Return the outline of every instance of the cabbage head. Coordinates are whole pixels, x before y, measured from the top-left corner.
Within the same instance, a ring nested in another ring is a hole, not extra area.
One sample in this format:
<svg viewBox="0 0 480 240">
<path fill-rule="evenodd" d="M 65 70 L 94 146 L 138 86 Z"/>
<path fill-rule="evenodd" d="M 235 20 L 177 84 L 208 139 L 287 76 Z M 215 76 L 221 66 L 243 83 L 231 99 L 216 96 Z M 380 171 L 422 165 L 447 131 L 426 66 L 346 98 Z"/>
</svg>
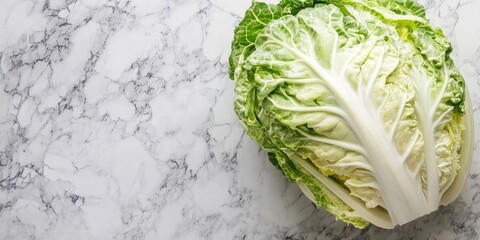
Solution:
<svg viewBox="0 0 480 240">
<path fill-rule="evenodd" d="M 440 29 L 431 28 L 426 18 L 424 7 L 411 0 L 284 0 L 274 5 L 254 1 L 235 31 L 230 60 L 230 76 L 235 82 L 235 110 L 246 132 L 268 152 L 269 159 L 292 182 L 296 183 L 315 204 L 324 208 L 340 220 L 362 229 L 370 222 L 384 229 L 404 224 L 429 213 L 453 201 L 459 194 L 465 182 L 470 165 L 472 142 L 472 116 L 464 80 L 449 55 L 453 49 Z"/>
</svg>

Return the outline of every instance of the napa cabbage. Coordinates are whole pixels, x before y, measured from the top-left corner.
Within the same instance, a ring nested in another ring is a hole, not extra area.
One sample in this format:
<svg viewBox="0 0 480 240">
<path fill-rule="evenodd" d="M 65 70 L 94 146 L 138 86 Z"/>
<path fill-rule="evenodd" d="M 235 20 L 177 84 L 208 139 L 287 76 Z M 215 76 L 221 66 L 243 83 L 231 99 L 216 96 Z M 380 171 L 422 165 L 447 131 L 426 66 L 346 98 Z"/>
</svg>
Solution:
<svg viewBox="0 0 480 240">
<path fill-rule="evenodd" d="M 304 193 L 317 205 L 325 208 L 337 218 L 360 228 L 372 223 L 383 228 L 389 228 L 406 223 L 434 211 L 451 202 L 458 196 L 465 182 L 470 167 L 472 136 L 471 112 L 464 80 L 450 57 L 452 48 L 440 29 L 435 29 L 428 24 L 423 6 L 411 0 L 283 0 L 276 5 L 254 1 L 235 31 L 230 60 L 230 78 L 235 81 L 235 110 L 246 132 L 268 152 L 269 159 L 291 181 L 297 183 Z"/>
</svg>

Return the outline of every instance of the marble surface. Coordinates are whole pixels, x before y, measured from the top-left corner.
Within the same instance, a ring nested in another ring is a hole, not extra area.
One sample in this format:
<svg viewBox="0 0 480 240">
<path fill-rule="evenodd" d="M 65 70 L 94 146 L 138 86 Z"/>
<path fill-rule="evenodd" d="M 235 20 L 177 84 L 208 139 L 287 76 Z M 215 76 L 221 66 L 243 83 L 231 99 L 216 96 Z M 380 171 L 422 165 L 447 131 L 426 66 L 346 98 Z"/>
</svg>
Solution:
<svg viewBox="0 0 480 240">
<path fill-rule="evenodd" d="M 361 231 L 336 220 L 322 209 L 317 209 L 269 163 L 264 152 L 244 133 L 232 109 L 233 85 L 226 74 L 233 29 L 252 0 L 118 0 L 35 0 L 31 1 L 1 0 L 0 5 L 0 239 L 466 239 L 480 239 L 480 164 L 476 156 L 466 187 L 458 200 L 434 213 L 392 231 L 382 230 L 373 225 Z M 443 29 L 455 48 L 453 56 L 466 79 L 474 102 L 476 121 L 480 121 L 480 0 L 423 0 L 433 24 Z M 480 154 L 477 140 L 475 154 Z M 474 133 L 479 140 L 479 130 Z"/>
</svg>

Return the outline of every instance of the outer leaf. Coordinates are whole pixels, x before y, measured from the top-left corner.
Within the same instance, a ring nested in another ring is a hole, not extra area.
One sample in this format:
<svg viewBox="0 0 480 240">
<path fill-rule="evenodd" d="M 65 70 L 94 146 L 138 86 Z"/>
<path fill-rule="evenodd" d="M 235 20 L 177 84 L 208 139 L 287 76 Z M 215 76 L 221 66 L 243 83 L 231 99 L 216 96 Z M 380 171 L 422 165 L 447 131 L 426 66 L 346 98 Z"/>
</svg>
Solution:
<svg viewBox="0 0 480 240">
<path fill-rule="evenodd" d="M 235 30 L 234 37 L 232 44 L 232 51 L 229 59 L 230 67 L 229 75 L 231 79 L 234 79 L 235 71 L 239 63 L 248 57 L 255 49 L 254 43 L 259 32 L 271 21 L 279 18 L 283 15 L 280 8 L 275 5 L 271 5 L 261 2 L 256 2 L 254 1 L 251 7 L 246 12 L 244 17 Z"/>
<path fill-rule="evenodd" d="M 464 91 L 465 87 L 464 81 L 449 56 L 451 47 L 440 30 L 433 30 L 430 26 L 422 26 L 412 29 L 410 44 L 417 51 L 412 63 L 412 70 L 410 75 L 413 80 L 418 97 L 415 106 L 417 115 L 425 141 L 426 164 L 421 173 L 423 185 L 432 211 L 437 209 L 443 195 L 452 184 L 460 165 L 459 160 L 462 141 L 461 136 L 463 128 L 459 120 L 465 111 L 464 105 L 465 97 Z"/>
<path fill-rule="evenodd" d="M 423 18 L 425 18 L 425 12 L 424 7 L 420 4 L 413 0 L 378 0 L 379 5 L 380 5 L 388 9 L 389 9 L 399 15 L 414 15 Z"/>
<path fill-rule="evenodd" d="M 316 2 L 321 2 L 318 0 L 282 0 L 279 4 L 283 9 L 284 12 L 290 14 L 295 15 L 301 10 L 309 7 L 313 7 Z M 327 1 L 322 1 L 325 2 Z"/>
</svg>

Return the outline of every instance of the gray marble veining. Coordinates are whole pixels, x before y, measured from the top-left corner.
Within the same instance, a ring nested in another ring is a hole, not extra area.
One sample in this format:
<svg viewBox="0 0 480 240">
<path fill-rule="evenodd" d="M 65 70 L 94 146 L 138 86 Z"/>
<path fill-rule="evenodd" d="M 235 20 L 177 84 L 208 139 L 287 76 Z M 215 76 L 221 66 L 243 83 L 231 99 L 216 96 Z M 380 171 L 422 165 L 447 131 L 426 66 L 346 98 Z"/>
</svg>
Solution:
<svg viewBox="0 0 480 240">
<path fill-rule="evenodd" d="M 31 1 L 1 0 L 0 5 L 0 239 L 463 239 L 480 239 L 480 164 L 475 157 L 467 184 L 459 199 L 452 204 L 418 220 L 390 231 L 371 226 L 364 230 L 359 230 L 338 221 L 322 209 L 318 209 L 278 172 L 269 163 L 264 152 L 244 133 L 233 111 L 233 83 L 227 77 L 228 56 L 234 28 L 252 1 L 200 0 L 137 0 L 123 1 L 101 0 L 35 0 Z M 433 25 L 442 28 L 454 47 L 453 57 L 466 79 L 472 97 L 477 123 L 480 118 L 480 0 L 423 0 Z M 477 139 L 475 156 L 480 154 Z M 475 134 L 478 140 L 480 131 L 477 127 Z"/>
</svg>

